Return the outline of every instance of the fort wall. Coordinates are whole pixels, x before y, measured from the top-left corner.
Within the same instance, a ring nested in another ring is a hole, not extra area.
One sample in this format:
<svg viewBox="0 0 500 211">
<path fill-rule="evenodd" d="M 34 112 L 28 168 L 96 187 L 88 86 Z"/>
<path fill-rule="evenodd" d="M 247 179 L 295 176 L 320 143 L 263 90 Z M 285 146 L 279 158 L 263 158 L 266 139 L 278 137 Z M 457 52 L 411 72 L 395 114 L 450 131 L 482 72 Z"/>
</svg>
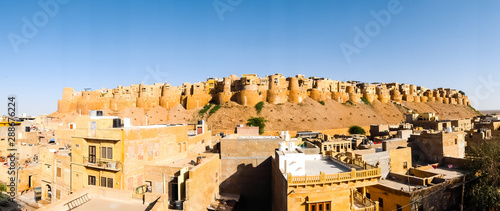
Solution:
<svg viewBox="0 0 500 211">
<path fill-rule="evenodd" d="M 245 106 L 252 106 L 262 101 L 274 104 L 280 104 L 286 102 L 299 103 L 308 97 L 318 101 L 323 101 L 327 99 L 332 99 L 342 103 L 350 102 L 356 104 L 361 102 L 361 98 L 370 102 L 377 100 L 383 103 L 408 101 L 409 102 L 440 102 L 445 104 L 470 105 L 469 98 L 457 90 L 446 88 L 430 89 L 410 84 L 388 83 L 362 83 L 354 81 L 338 81 L 325 78 L 311 77 L 307 78 L 302 75 L 285 78 L 281 73 L 260 78 L 255 74 L 245 74 L 240 78 L 234 75 L 222 78 L 209 78 L 205 81 L 192 84 L 186 83 L 176 87 L 166 83 L 156 83 L 151 85 L 139 84 L 134 84 L 128 87 L 120 86 L 110 89 L 76 91 L 72 88 L 64 88 L 62 98 L 58 103 L 58 112 L 63 113 L 75 112 L 84 114 L 88 114 L 89 110 L 109 109 L 115 111 L 121 111 L 128 107 L 151 108 L 160 106 L 168 109 L 180 104 L 187 109 L 193 109 L 201 107 L 209 103 L 222 104 L 232 101 Z"/>
</svg>

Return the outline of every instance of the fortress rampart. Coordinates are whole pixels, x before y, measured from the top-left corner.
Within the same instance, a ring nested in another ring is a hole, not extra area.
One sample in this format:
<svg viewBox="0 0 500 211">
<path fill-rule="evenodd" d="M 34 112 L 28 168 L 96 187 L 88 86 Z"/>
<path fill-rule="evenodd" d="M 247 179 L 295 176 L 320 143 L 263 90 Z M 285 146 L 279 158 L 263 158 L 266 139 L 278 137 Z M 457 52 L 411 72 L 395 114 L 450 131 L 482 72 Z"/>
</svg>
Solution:
<svg viewBox="0 0 500 211">
<path fill-rule="evenodd" d="M 151 85 L 139 84 L 134 84 L 128 87 L 120 86 L 110 89 L 76 91 L 72 88 L 64 88 L 62 99 L 58 101 L 58 112 L 65 113 L 75 111 L 87 115 L 89 110 L 109 109 L 119 111 L 129 107 L 151 108 L 156 106 L 160 106 L 168 109 L 180 104 L 187 109 L 202 107 L 210 102 L 220 104 L 232 101 L 245 106 L 253 106 L 261 101 L 276 104 L 287 102 L 298 103 L 309 97 L 317 101 L 322 101 L 329 98 L 342 103 L 349 101 L 354 104 L 359 103 L 362 99 L 371 102 L 378 100 L 383 103 L 408 101 L 409 102 L 438 102 L 446 104 L 471 105 L 468 97 L 454 89 L 445 88 L 431 89 L 410 84 L 388 83 L 363 83 L 356 81 L 340 81 L 316 77 L 305 78 L 304 74 L 286 78 L 281 74 L 276 74 L 263 77 L 259 77 L 255 74 L 244 74 L 241 78 L 235 75 L 222 78 L 208 78 L 207 81 L 192 84 L 186 83 L 176 87 L 166 83 L 156 83 Z"/>
</svg>

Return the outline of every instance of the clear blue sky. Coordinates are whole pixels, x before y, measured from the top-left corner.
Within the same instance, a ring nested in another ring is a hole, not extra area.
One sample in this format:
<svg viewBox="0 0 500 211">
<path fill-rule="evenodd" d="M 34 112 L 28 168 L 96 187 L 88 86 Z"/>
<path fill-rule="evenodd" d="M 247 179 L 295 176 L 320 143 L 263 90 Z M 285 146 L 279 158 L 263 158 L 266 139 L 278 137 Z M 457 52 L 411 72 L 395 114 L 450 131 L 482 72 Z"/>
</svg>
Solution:
<svg viewBox="0 0 500 211">
<path fill-rule="evenodd" d="M 448 87 L 459 89 L 474 97 L 474 106 L 480 109 L 500 109 L 500 58 L 500 1 L 441 1 L 429 0 L 417 1 L 401 0 L 390 20 L 377 28 L 372 23 L 377 20 L 370 12 L 388 11 L 391 1 L 331 0 L 228 0 L 96 1 L 71 1 L 65 4 L 50 5 L 47 13 L 40 4 L 56 0 L 29 1 L 25 0 L 2 0 L 0 5 L 0 68 L 2 75 L 0 97 L 0 114 L 6 114 L 7 94 L 17 94 L 19 101 L 19 112 L 33 115 L 53 113 L 57 108 L 57 100 L 62 97 L 63 87 L 99 89 L 103 87 L 114 88 L 118 85 L 125 85 L 168 81 L 175 86 L 185 82 L 203 81 L 208 77 L 221 77 L 233 74 L 255 73 L 261 76 L 282 72 L 286 77 L 301 74 L 308 76 L 320 76 L 338 80 L 356 80 L 368 82 L 402 82 L 422 85 L 429 88 Z M 357 46 L 354 40 L 357 36 L 355 27 L 366 33 L 365 26 L 371 31 L 370 41 Z M 342 43 L 355 47 L 358 51 L 350 55 L 348 60 L 340 47 Z"/>
</svg>

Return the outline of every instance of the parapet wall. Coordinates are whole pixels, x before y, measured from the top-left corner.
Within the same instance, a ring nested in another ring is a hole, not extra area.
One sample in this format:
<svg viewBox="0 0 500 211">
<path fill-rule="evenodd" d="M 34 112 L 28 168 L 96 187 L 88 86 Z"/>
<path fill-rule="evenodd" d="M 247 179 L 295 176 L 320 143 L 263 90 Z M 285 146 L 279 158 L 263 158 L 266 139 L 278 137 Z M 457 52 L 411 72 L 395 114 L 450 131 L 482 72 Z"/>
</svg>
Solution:
<svg viewBox="0 0 500 211">
<path fill-rule="evenodd" d="M 356 104 L 362 101 L 372 102 L 376 99 L 383 103 L 408 101 L 409 102 L 440 102 L 445 104 L 470 105 L 469 99 L 462 92 L 452 89 L 445 88 L 431 89 L 416 85 L 393 83 L 362 83 L 355 81 L 338 81 L 325 78 L 312 77 L 306 78 L 302 75 L 286 78 L 281 74 L 276 74 L 260 78 L 254 74 L 245 74 L 240 78 L 234 75 L 222 79 L 210 78 L 206 81 L 192 84 L 188 83 L 175 87 L 167 83 L 156 83 L 151 85 L 135 84 L 128 87 L 119 86 L 113 89 L 109 89 L 76 91 L 72 88 L 64 88 L 62 99 L 58 101 L 58 112 L 63 113 L 74 112 L 86 114 L 91 110 L 109 109 L 115 111 L 119 111 L 128 107 L 151 108 L 159 106 L 169 109 L 180 104 L 187 109 L 202 107 L 210 102 L 220 104 L 232 101 L 245 106 L 252 106 L 262 101 L 274 104 L 278 104 L 286 102 L 299 103 L 308 97 L 318 101 L 323 101 L 327 99 L 332 99 L 342 103 L 349 101 Z"/>
</svg>

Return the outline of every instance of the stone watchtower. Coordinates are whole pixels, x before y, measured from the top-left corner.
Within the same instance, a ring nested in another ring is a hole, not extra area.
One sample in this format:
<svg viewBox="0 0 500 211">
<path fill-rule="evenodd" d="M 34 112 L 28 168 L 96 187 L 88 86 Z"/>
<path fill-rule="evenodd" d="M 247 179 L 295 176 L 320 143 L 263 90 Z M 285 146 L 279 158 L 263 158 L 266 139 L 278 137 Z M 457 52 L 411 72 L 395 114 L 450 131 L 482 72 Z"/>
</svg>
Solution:
<svg viewBox="0 0 500 211">
<path fill-rule="evenodd" d="M 272 104 L 276 104 L 283 103 L 287 101 L 287 95 L 286 91 L 287 83 L 286 78 L 283 77 L 282 74 L 275 74 L 270 76 L 269 77 L 269 88 L 267 98 L 268 103 Z"/>
</svg>

